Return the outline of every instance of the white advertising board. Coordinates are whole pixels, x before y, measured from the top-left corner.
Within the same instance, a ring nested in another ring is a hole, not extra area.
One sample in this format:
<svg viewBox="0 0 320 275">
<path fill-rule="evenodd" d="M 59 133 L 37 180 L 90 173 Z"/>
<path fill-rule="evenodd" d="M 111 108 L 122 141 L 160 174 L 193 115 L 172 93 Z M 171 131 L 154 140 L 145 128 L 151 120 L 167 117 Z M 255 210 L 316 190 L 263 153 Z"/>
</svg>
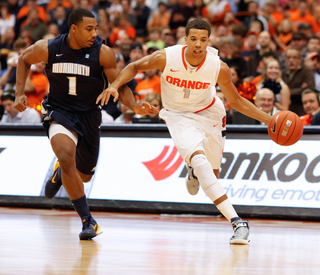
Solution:
<svg viewBox="0 0 320 275">
<path fill-rule="evenodd" d="M 231 202 L 236 205 L 261 206 L 300 207 L 320 208 L 320 158 L 319 141 L 310 140 L 306 141 L 302 140 L 292 146 L 280 146 L 269 140 L 227 139 L 220 174 L 222 183 Z M 201 189 L 196 196 L 190 196 L 185 187 L 185 165 L 170 138 L 136 138 L 102 137 L 99 160 L 95 175 L 90 183 L 85 184 L 87 197 L 93 199 L 195 203 L 210 204 L 210 200 Z M 52 151 L 49 141 L 46 137 L 28 136 L 0 136 L 0 195 L 40 196 L 44 184 L 52 172 L 52 163 L 55 157 Z"/>
</svg>

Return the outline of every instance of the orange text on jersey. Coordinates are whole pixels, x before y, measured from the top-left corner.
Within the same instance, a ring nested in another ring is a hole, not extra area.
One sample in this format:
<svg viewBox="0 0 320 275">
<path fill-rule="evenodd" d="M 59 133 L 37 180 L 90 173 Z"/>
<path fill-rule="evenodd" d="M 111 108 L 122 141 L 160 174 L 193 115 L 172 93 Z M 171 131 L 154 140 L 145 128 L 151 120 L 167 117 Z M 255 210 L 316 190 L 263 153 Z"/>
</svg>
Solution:
<svg viewBox="0 0 320 275">
<path fill-rule="evenodd" d="M 209 88 L 210 84 L 211 83 L 206 82 L 196 81 L 187 80 L 183 80 L 179 78 L 168 76 L 166 76 L 166 81 L 171 84 L 182 88 L 195 89 L 205 89 Z"/>
</svg>

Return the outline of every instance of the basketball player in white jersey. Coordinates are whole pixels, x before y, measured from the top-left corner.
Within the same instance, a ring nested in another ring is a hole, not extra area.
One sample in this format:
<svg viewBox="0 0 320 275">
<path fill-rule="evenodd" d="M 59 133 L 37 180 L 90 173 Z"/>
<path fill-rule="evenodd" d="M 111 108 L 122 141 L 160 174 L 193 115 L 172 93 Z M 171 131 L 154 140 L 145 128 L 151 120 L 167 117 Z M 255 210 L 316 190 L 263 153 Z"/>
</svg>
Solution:
<svg viewBox="0 0 320 275">
<path fill-rule="evenodd" d="M 230 244 L 249 244 L 249 230 L 248 221 L 244 221 L 237 215 L 222 186 L 218 179 L 225 138 L 226 114 L 223 104 L 216 94 L 215 87 L 217 83 L 232 107 L 244 114 L 262 122 L 268 124 L 271 117 L 256 107 L 252 103 L 240 96 L 231 80 L 230 68 L 220 60 L 216 49 L 208 47 L 211 29 L 209 24 L 202 20 L 196 19 L 187 24 L 186 31 L 186 46 L 176 45 L 156 52 L 128 65 L 119 75 L 109 88 L 99 95 L 97 102 L 107 103 L 111 94 L 117 101 L 119 87 L 133 78 L 139 72 L 158 68 L 162 72 L 161 81 L 161 94 L 164 106 L 159 115 L 165 120 L 172 138 L 180 154 L 187 164 L 188 174 L 186 181 L 189 193 L 194 195 L 198 192 L 199 182 L 208 197 L 212 200 L 219 210 L 231 223 L 235 232 L 230 240 Z"/>
</svg>

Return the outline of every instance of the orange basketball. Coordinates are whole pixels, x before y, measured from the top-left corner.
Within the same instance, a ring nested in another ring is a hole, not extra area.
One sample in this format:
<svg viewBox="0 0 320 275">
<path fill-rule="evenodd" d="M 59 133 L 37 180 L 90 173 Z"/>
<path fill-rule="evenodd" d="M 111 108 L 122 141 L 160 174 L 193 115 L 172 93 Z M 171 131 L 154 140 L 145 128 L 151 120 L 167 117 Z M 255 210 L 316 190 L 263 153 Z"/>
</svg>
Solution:
<svg viewBox="0 0 320 275">
<path fill-rule="evenodd" d="M 273 115 L 268 125 L 268 133 L 271 139 L 276 143 L 280 145 L 287 146 L 292 145 L 298 141 L 301 137 L 303 133 L 303 125 L 301 120 L 298 115 L 293 112 L 289 111 L 281 111 Z"/>
</svg>

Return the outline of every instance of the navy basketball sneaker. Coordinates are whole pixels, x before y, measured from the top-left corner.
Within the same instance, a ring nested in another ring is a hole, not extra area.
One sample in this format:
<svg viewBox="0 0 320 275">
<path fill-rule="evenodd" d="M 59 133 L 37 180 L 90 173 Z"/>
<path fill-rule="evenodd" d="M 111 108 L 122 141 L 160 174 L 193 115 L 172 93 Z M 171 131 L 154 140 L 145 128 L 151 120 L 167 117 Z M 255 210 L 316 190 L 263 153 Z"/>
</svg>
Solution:
<svg viewBox="0 0 320 275">
<path fill-rule="evenodd" d="M 80 232 L 79 236 L 80 240 L 89 240 L 93 238 L 102 233 L 103 233 L 96 221 L 91 217 L 92 216 L 88 217 L 87 216 L 82 218 L 83 227 L 82 228 L 82 232 Z"/>
<path fill-rule="evenodd" d="M 59 190 L 62 185 L 61 176 L 61 169 L 58 161 L 57 159 L 54 165 L 53 174 L 49 179 L 46 184 L 45 189 L 45 196 L 50 199 L 54 197 Z"/>
</svg>

